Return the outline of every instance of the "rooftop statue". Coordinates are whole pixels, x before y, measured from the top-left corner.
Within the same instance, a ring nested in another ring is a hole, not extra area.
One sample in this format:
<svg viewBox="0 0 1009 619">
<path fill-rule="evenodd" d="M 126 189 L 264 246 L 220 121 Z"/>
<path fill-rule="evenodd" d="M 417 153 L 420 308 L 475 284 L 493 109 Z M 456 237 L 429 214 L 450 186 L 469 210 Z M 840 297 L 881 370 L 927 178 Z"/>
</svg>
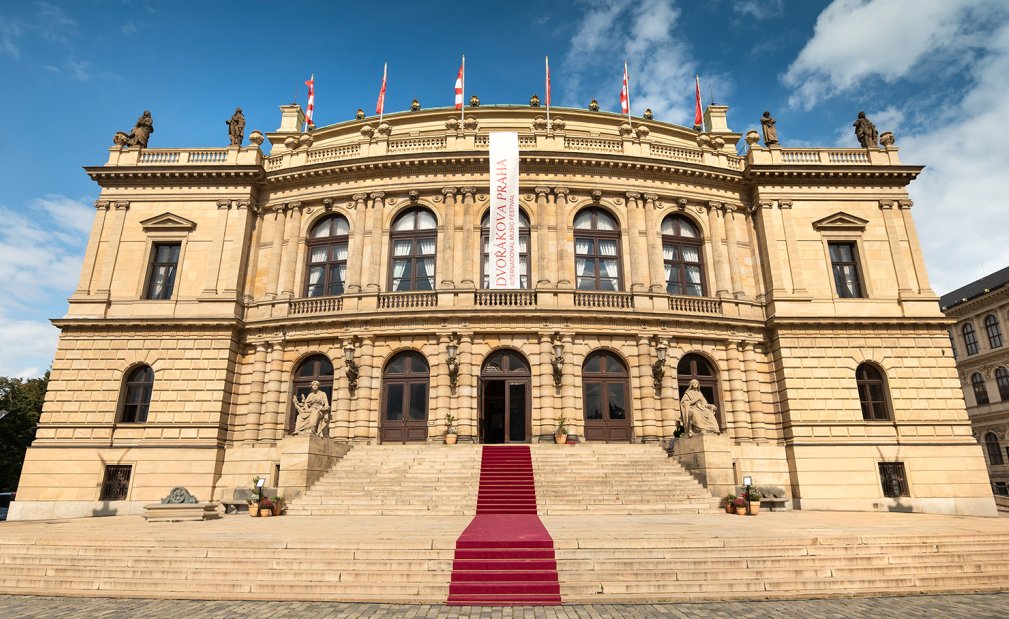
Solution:
<svg viewBox="0 0 1009 619">
<path fill-rule="evenodd" d="M 410 107 L 411 111 L 420 111 L 421 109 L 421 105 L 418 99 L 417 100 L 416 98 L 412 100 L 411 105 Z"/>
<path fill-rule="evenodd" d="M 864 111 L 859 111 L 857 120 L 853 124 L 856 137 L 863 148 L 874 147 L 878 148 L 878 133 L 874 124 L 866 117 Z"/>
<path fill-rule="evenodd" d="M 306 396 L 302 395 L 300 402 L 296 395 L 292 397 L 298 415 L 293 435 L 308 435 L 325 436 L 328 425 L 330 406 L 326 393 L 321 391 L 319 381 L 312 381 L 311 386 L 312 392 Z"/>
<path fill-rule="evenodd" d="M 703 434 L 720 434 L 720 429 L 715 415 L 717 408 L 713 405 L 709 404 L 700 389 L 699 381 L 692 379 L 680 402 L 682 425 L 688 437 L 696 433 Z"/>
<path fill-rule="evenodd" d="M 232 117 L 226 121 L 231 146 L 241 146 L 244 136 L 245 124 L 245 118 L 240 107 L 238 107 Z"/>
<path fill-rule="evenodd" d="M 769 111 L 765 111 L 760 120 L 762 127 L 765 146 L 779 145 L 777 133 L 775 126 L 776 121 L 771 116 Z"/>
<path fill-rule="evenodd" d="M 136 124 L 132 131 L 127 135 L 127 146 L 137 146 L 141 148 L 147 148 L 150 135 L 154 132 L 153 122 L 151 114 L 149 110 L 145 110 L 138 119 Z"/>
<path fill-rule="evenodd" d="M 360 120 L 364 119 L 366 116 L 364 110 L 360 108 L 356 111 L 355 118 L 355 119 Z"/>
</svg>

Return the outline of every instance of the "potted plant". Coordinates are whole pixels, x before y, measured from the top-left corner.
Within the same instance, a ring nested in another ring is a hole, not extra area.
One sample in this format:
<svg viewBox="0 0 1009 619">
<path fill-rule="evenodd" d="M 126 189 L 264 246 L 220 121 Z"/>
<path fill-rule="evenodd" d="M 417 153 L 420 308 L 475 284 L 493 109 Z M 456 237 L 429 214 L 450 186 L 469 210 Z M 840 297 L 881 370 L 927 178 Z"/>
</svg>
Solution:
<svg viewBox="0 0 1009 619">
<path fill-rule="evenodd" d="M 273 511 L 274 505 L 273 501 L 267 497 L 263 497 L 259 502 L 259 509 L 260 517 L 268 517 L 273 515 Z"/>
<path fill-rule="evenodd" d="M 735 509 L 735 513 L 739 515 L 746 515 L 748 502 L 745 497 L 738 497 L 733 501 L 733 505 Z"/>
<path fill-rule="evenodd" d="M 758 490 L 756 488 L 750 487 L 747 492 L 747 498 L 751 515 L 757 515 L 760 508 L 760 502 L 762 498 L 762 493 Z"/>
<path fill-rule="evenodd" d="M 567 442 L 568 429 L 565 427 L 569 420 L 565 416 L 561 415 L 555 418 L 557 426 L 555 433 L 555 444 L 563 444 Z"/>
<path fill-rule="evenodd" d="M 453 426 L 456 419 L 453 415 L 447 414 L 445 417 L 446 428 L 445 439 L 445 443 L 451 445 L 457 443 L 458 437 L 457 429 Z"/>
<path fill-rule="evenodd" d="M 282 496 L 275 496 L 271 498 L 272 504 L 273 502 L 272 513 L 273 516 L 278 516 L 282 515 L 282 511 L 286 508 L 286 502 Z"/>
<path fill-rule="evenodd" d="M 723 498 L 724 505 L 726 513 L 734 513 L 734 502 L 737 498 L 735 494 L 731 493 Z"/>
<path fill-rule="evenodd" d="M 258 517 L 260 509 L 258 500 L 258 496 L 252 495 L 247 500 L 248 512 L 251 517 Z"/>
</svg>

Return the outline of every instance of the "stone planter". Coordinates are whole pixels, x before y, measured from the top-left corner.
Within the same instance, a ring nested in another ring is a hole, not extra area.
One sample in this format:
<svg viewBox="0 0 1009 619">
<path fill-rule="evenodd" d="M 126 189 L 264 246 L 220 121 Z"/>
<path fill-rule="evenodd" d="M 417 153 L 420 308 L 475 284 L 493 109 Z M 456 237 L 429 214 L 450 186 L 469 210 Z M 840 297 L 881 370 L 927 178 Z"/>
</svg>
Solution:
<svg viewBox="0 0 1009 619">
<path fill-rule="evenodd" d="M 558 444 L 565 444 L 567 440 L 567 434 L 555 434 L 555 443 Z"/>
<path fill-rule="evenodd" d="M 451 445 L 457 444 L 458 439 L 458 434 L 445 434 L 445 443 Z"/>
<path fill-rule="evenodd" d="M 249 504 L 248 509 L 250 517 L 258 517 L 260 510 L 258 503 L 252 503 L 254 504 Z"/>
<path fill-rule="evenodd" d="M 760 508 L 760 501 L 752 501 L 749 503 L 750 515 L 758 515 Z"/>
<path fill-rule="evenodd" d="M 260 509 L 260 517 L 269 517 L 273 515 L 272 509 Z"/>
<path fill-rule="evenodd" d="M 280 516 L 282 511 L 282 506 L 278 504 L 278 505 L 273 506 L 272 511 L 272 515 L 275 516 Z"/>
</svg>

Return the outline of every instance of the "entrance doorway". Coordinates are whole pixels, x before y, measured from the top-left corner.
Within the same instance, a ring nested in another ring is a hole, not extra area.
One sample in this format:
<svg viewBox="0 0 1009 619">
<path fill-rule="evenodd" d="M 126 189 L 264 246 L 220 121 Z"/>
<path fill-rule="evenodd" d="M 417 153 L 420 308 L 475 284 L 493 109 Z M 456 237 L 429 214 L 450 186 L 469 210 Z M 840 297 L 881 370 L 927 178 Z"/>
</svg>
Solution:
<svg viewBox="0 0 1009 619">
<path fill-rule="evenodd" d="M 483 366 L 480 379 L 479 408 L 479 438 L 482 443 L 497 443 L 528 442 L 531 432 L 530 402 L 531 398 L 531 372 L 528 364 L 521 354 L 513 350 L 499 350 L 489 356 Z"/>
</svg>

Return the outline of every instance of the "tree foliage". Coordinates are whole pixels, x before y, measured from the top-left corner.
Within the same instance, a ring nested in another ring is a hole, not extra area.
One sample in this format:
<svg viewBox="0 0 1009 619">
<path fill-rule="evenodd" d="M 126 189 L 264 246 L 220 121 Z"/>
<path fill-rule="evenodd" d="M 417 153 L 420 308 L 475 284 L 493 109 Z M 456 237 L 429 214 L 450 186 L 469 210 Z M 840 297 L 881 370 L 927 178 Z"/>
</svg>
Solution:
<svg viewBox="0 0 1009 619">
<path fill-rule="evenodd" d="M 9 411 L 0 421 L 0 492 L 16 490 L 26 450 L 34 439 L 45 396 L 49 378 L 49 371 L 42 378 L 24 379 L 0 377 L 0 410 Z"/>
</svg>

